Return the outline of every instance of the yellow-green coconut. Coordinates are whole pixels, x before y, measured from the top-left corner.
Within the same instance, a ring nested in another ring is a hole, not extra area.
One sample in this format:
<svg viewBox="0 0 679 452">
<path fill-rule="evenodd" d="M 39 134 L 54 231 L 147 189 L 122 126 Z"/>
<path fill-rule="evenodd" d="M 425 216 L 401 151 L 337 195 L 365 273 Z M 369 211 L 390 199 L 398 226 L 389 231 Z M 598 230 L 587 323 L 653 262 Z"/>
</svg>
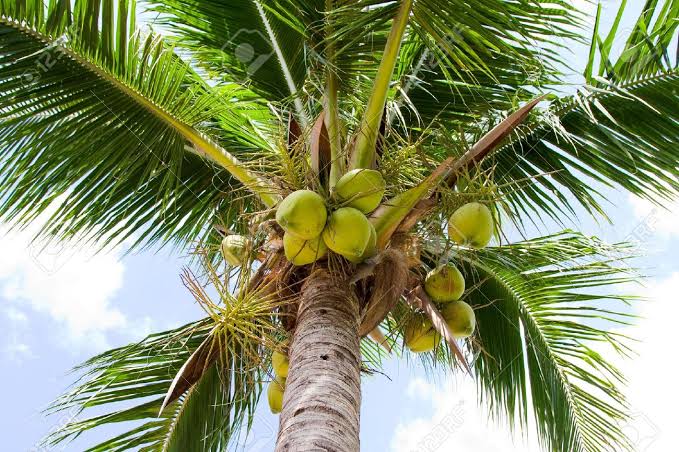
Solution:
<svg viewBox="0 0 679 452">
<path fill-rule="evenodd" d="M 349 207 L 353 207 L 365 213 L 371 212 L 378 207 L 384 195 L 386 185 L 384 179 L 379 171 L 359 168 L 348 172 L 339 179 L 335 187 L 335 196 L 342 202 L 347 202 Z"/>
<path fill-rule="evenodd" d="M 434 328 L 430 320 L 421 315 L 416 315 L 411 318 L 406 326 L 405 333 L 405 345 L 413 352 L 419 353 L 433 350 L 437 346 L 441 339 L 441 337 Z"/>
<path fill-rule="evenodd" d="M 490 241 L 494 232 L 494 223 L 493 216 L 489 208 L 483 204 L 474 202 L 463 205 L 450 216 L 448 227 L 449 238 L 458 244 L 463 244 L 468 245 L 474 248 L 484 248 Z"/>
<path fill-rule="evenodd" d="M 425 291 L 432 300 L 440 303 L 458 300 L 462 295 L 465 289 L 465 281 L 463 276 L 454 264 L 449 263 L 438 267 L 427 274 L 424 285 Z"/>
<path fill-rule="evenodd" d="M 238 266 L 242 265 L 247 257 L 247 249 L 249 244 L 249 240 L 247 237 L 239 235 L 227 235 L 222 239 L 221 247 L 222 255 L 227 263 L 232 266 Z"/>
<path fill-rule="evenodd" d="M 267 396 L 270 409 L 273 414 L 277 414 L 282 411 L 283 399 L 285 388 L 285 378 L 276 378 L 275 380 L 269 383 L 267 390 Z"/>
<path fill-rule="evenodd" d="M 288 356 L 283 353 L 278 351 L 274 351 L 272 355 L 272 365 L 275 373 L 277 377 L 287 378 L 289 369 L 289 363 Z"/>
<path fill-rule="evenodd" d="M 455 338 L 466 338 L 472 335 L 476 326 L 476 319 L 474 311 L 469 304 L 459 300 L 448 304 L 444 307 L 441 313 Z"/>
<path fill-rule="evenodd" d="M 327 218 L 327 212 L 323 198 L 318 194 L 309 190 L 299 190 L 290 194 L 278 205 L 276 213 L 276 219 L 280 226 L 286 231 L 300 238 L 308 240 L 313 239 L 319 236 L 325 226 Z"/>
<path fill-rule="evenodd" d="M 367 247 L 371 233 L 371 224 L 363 213 L 356 209 L 349 207 L 345 207 L 335 210 L 329 217 L 327 225 L 322 234 L 323 239 L 328 248 L 335 252 L 349 259 L 360 259 Z"/>
<path fill-rule="evenodd" d="M 367 244 L 365 249 L 362 255 L 358 258 L 349 257 L 348 259 L 353 263 L 357 264 L 362 262 L 369 258 L 374 256 L 377 252 L 377 242 L 376 231 L 372 223 L 369 222 L 370 226 L 370 237 Z"/>
<path fill-rule="evenodd" d="M 309 240 L 302 239 L 294 235 L 289 232 L 285 232 L 283 238 L 284 251 L 287 259 L 294 265 L 299 266 L 310 264 L 323 257 L 327 254 L 327 247 L 320 236 Z"/>
</svg>

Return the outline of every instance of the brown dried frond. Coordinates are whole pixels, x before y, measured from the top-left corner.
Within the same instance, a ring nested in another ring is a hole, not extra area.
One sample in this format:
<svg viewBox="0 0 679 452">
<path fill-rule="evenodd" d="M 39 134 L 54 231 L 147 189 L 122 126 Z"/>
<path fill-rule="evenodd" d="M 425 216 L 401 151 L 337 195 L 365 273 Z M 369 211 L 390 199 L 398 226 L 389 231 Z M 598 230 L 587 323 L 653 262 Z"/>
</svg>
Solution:
<svg viewBox="0 0 679 452">
<path fill-rule="evenodd" d="M 366 336 L 382 322 L 398 302 L 407 285 L 408 267 L 406 259 L 402 252 L 395 248 L 388 248 L 377 256 L 378 263 L 375 267 L 374 274 L 368 290 L 370 295 L 363 308 L 361 325 L 359 331 L 360 336 Z"/>
</svg>

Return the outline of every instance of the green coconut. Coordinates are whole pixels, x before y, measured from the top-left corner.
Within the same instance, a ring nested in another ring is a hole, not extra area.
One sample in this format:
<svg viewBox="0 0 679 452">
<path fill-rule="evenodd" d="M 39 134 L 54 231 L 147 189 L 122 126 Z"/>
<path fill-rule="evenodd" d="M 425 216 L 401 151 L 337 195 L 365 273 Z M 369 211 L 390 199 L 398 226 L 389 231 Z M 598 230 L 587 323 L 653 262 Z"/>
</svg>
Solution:
<svg viewBox="0 0 679 452">
<path fill-rule="evenodd" d="M 282 411 L 283 399 L 285 388 L 285 378 L 276 378 L 275 380 L 269 383 L 267 390 L 267 396 L 270 409 L 273 414 L 277 414 Z"/>
<path fill-rule="evenodd" d="M 459 300 L 448 304 L 444 307 L 441 313 L 455 338 L 466 338 L 472 335 L 476 326 L 476 319 L 474 311 L 469 304 Z"/>
<path fill-rule="evenodd" d="M 465 281 L 463 276 L 459 270 L 453 264 L 448 263 L 429 272 L 426 277 L 424 286 L 426 294 L 433 300 L 442 303 L 457 300 L 461 297 L 465 289 Z"/>
<path fill-rule="evenodd" d="M 318 194 L 309 190 L 298 190 L 287 196 L 278 206 L 276 213 L 276 219 L 280 226 L 286 231 L 300 238 L 308 240 L 313 239 L 319 236 L 325 226 L 327 218 L 327 211 L 325 207 L 324 199 Z"/>
<path fill-rule="evenodd" d="M 474 248 L 484 248 L 490 241 L 494 232 L 494 223 L 493 216 L 489 208 L 483 204 L 474 202 L 463 205 L 450 216 L 448 227 L 449 238 L 458 244 L 463 244 L 468 245 Z"/>
<path fill-rule="evenodd" d="M 294 235 L 289 232 L 285 232 L 283 238 L 284 251 L 287 259 L 294 265 L 299 266 L 310 264 L 323 257 L 327 254 L 327 247 L 320 236 L 309 240 L 302 239 Z"/>
<path fill-rule="evenodd" d="M 363 253 L 359 258 L 354 258 L 350 257 L 347 259 L 356 264 L 360 263 L 373 256 L 377 254 L 377 240 L 376 231 L 373 224 L 369 222 L 370 226 L 370 237 Z"/>
<path fill-rule="evenodd" d="M 272 365 L 275 373 L 277 377 L 287 378 L 289 369 L 289 361 L 287 355 L 278 351 L 274 351 L 272 355 Z"/>
<path fill-rule="evenodd" d="M 323 239 L 328 248 L 337 253 L 351 260 L 357 260 L 361 258 L 368 245 L 371 233 L 371 224 L 362 212 L 354 208 L 349 207 L 346 207 L 335 210 L 329 217 L 327 225 L 322 234 Z"/>
<path fill-rule="evenodd" d="M 413 352 L 419 353 L 433 350 L 437 346 L 441 339 L 441 337 L 435 329 L 431 321 L 425 317 L 420 315 L 416 315 L 411 318 L 406 326 L 405 333 L 405 345 Z"/>
<path fill-rule="evenodd" d="M 221 245 L 221 250 L 224 258 L 227 263 L 232 266 L 240 266 L 246 261 L 249 242 L 247 237 L 239 235 L 228 235 L 223 238 Z"/>
<path fill-rule="evenodd" d="M 349 207 L 355 208 L 365 213 L 369 213 L 378 207 L 384 195 L 386 184 L 380 172 L 372 169 L 363 169 L 359 168 L 348 172 L 341 177 L 335 186 L 335 196 L 342 202 L 347 202 Z"/>
</svg>

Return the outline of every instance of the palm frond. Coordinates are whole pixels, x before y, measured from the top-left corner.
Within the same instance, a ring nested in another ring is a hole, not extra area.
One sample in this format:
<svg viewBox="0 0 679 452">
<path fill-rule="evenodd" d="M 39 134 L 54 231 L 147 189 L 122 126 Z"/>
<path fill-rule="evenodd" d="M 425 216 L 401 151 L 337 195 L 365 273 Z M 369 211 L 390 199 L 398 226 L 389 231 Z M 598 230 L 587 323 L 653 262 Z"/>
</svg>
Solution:
<svg viewBox="0 0 679 452">
<path fill-rule="evenodd" d="M 244 430 L 249 432 L 264 380 L 270 375 L 270 358 L 265 349 L 272 349 L 277 331 L 271 315 L 278 302 L 261 291 L 243 292 L 237 297 L 230 296 L 228 279 L 222 279 L 211 271 L 207 278 L 220 301 L 212 301 L 204 283 L 198 281 L 188 269 L 184 274 L 184 283 L 208 314 L 208 318 L 175 330 L 153 335 L 139 343 L 110 351 L 89 360 L 78 368 L 84 374 L 75 388 L 52 404 L 49 412 L 76 411 L 78 416 L 52 433 L 45 441 L 50 446 L 74 438 L 84 431 L 105 425 L 126 421 L 135 421 L 130 430 L 94 446 L 90 450 L 125 450 L 222 451 Z M 185 387 L 177 397 L 166 398 L 179 371 L 192 354 L 206 343 L 209 349 L 206 355 L 215 356 L 203 364 L 203 368 L 196 369 L 197 381 Z M 95 407 L 110 409 L 108 413 L 81 420 L 80 413 Z"/>
<path fill-rule="evenodd" d="M 679 130 L 676 126 L 675 116 L 679 103 L 679 72 L 673 70 L 651 77 L 580 94 L 553 105 L 551 110 L 521 132 L 518 138 L 498 151 L 488 163 L 489 167 L 494 165 L 497 183 L 505 185 L 504 196 L 517 212 L 547 214 L 556 219 L 563 215 L 572 215 L 577 203 L 593 213 L 604 214 L 602 199 L 593 180 L 609 187 L 618 186 L 636 195 L 654 202 L 673 198 L 679 191 L 676 173 L 679 166 L 679 156 L 675 151 L 675 144 L 679 138 Z"/>
<path fill-rule="evenodd" d="M 149 1 L 149 9 L 160 14 L 156 21 L 179 37 L 178 44 L 192 52 L 198 63 L 216 78 L 246 83 L 253 91 L 269 100 L 279 100 L 292 97 L 299 101 L 299 96 L 307 76 L 309 56 L 305 53 L 310 50 L 305 44 L 313 31 L 308 28 L 313 22 L 317 28 L 323 24 L 316 22 L 324 8 L 324 1 L 317 1 L 301 7 L 295 2 L 284 1 L 275 3 L 252 0 L 236 3 L 226 3 L 218 1 L 173 0 L 165 2 Z M 306 125 L 308 120 L 304 109 L 299 102 L 297 114 L 301 124 Z"/>
<path fill-rule="evenodd" d="M 105 450 L 137 447 L 141 448 L 164 442 L 175 426 L 182 421 L 181 409 L 191 395 L 179 401 L 170 410 L 157 417 L 163 396 L 176 372 L 190 354 L 210 332 L 211 322 L 206 320 L 192 323 L 178 329 L 152 335 L 140 342 L 109 351 L 92 358 L 77 368 L 83 375 L 73 389 L 52 403 L 48 411 L 52 413 L 61 412 L 77 413 L 68 423 L 49 435 L 45 440 L 46 445 L 53 445 L 73 439 L 85 431 L 99 426 L 126 421 L 144 422 L 140 426 L 93 447 L 91 450 Z M 84 410 L 123 402 L 129 405 L 108 413 L 82 420 L 78 418 Z M 218 407 L 207 403 L 203 408 L 204 413 L 215 411 Z"/>
<path fill-rule="evenodd" d="M 394 102 L 390 104 L 390 118 L 397 118 L 410 131 L 432 126 L 433 121 L 448 129 L 476 127 L 488 114 L 514 109 L 518 102 L 535 97 L 535 89 L 560 83 L 555 65 L 560 59 L 561 41 L 579 39 L 563 25 L 580 23 L 580 15 L 566 3 L 550 4 L 488 1 L 465 5 L 454 2 L 429 1 L 416 3 L 412 35 L 404 47 L 397 72 L 399 81 Z M 471 7 L 475 11 L 464 11 Z"/>
<path fill-rule="evenodd" d="M 540 438 L 547 450 L 592 451 L 607 450 L 628 445 L 623 429 L 627 407 L 622 390 L 624 378 L 614 365 L 615 356 L 601 354 L 612 349 L 624 354 L 628 352 L 628 340 L 615 333 L 614 328 L 626 324 L 630 316 L 621 312 L 621 306 L 635 300 L 632 296 L 614 294 L 614 286 L 632 282 L 636 278 L 622 260 L 629 250 L 625 244 L 611 246 L 573 232 L 565 231 L 559 234 L 475 252 L 460 252 L 457 257 L 465 274 L 469 289 L 463 298 L 475 309 L 478 330 L 473 347 L 476 353 L 475 374 L 482 390 L 481 398 L 499 418 L 508 418 L 513 425 L 516 418 L 525 426 L 529 410 L 533 410 Z M 532 395 L 532 407 L 528 405 L 527 389 Z"/>
<path fill-rule="evenodd" d="M 52 2 L 47 10 L 40 1 L 26 2 L 27 8 L 15 8 L 15 2 L 2 2 L 0 25 L 0 131 L 1 153 L 0 188 L 7 194 L 0 205 L 1 218 L 23 226 L 40 214 L 60 195 L 65 198 L 46 224 L 43 233 L 66 238 L 79 234 L 95 239 L 122 241 L 132 233 L 138 233 L 137 243 L 150 244 L 162 239 L 184 244 L 204 233 L 205 226 L 215 222 L 215 214 L 229 215 L 222 204 L 223 194 L 213 186 L 215 176 L 224 184 L 219 188 L 228 194 L 242 182 L 264 195 L 264 202 L 277 195 L 252 172 L 199 131 L 219 127 L 218 140 L 241 156 L 266 145 L 253 129 L 250 118 L 267 118 L 255 104 L 233 101 L 243 94 L 237 89 L 211 90 L 158 36 L 141 34 L 133 29 L 135 18 L 126 0 L 121 0 L 115 21 L 110 12 L 113 3 L 105 2 L 99 21 L 99 2 L 78 1 L 71 15 L 68 1 Z M 195 153 L 214 155 L 234 176 Z M 189 143 L 200 147 L 200 151 L 186 152 Z"/>
<path fill-rule="evenodd" d="M 648 2 L 631 37 L 617 62 L 609 61 L 611 43 L 616 37 L 617 24 L 604 39 L 595 35 L 586 75 L 591 83 L 576 94 L 554 101 L 551 106 L 490 159 L 486 168 L 493 166 L 497 183 L 505 186 L 504 196 L 515 212 L 546 214 L 557 220 L 564 215 L 573 215 L 575 206 L 579 204 L 592 213 L 603 214 L 602 200 L 593 181 L 609 187 L 620 187 L 640 197 L 656 202 L 674 198 L 679 192 L 679 181 L 676 176 L 679 166 L 679 155 L 675 149 L 679 134 L 676 124 L 676 113 L 679 108 L 679 74 L 676 64 L 668 54 L 671 37 L 676 37 L 678 2 L 667 2 L 661 11 L 657 2 Z M 599 71 L 609 78 L 591 75 L 597 73 L 595 49 L 600 51 L 602 61 Z M 648 21 L 651 17 L 659 17 L 653 28 Z"/>
</svg>

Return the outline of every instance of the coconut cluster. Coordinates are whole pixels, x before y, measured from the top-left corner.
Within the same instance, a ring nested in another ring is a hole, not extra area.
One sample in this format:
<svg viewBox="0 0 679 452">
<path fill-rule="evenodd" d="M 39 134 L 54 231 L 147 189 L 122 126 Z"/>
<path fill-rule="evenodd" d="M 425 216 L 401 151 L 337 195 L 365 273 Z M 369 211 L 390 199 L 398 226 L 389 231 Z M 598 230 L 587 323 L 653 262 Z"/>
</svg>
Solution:
<svg viewBox="0 0 679 452">
<path fill-rule="evenodd" d="M 473 308 L 468 304 L 460 299 L 465 291 L 465 279 L 459 269 L 452 263 L 448 262 L 430 271 L 425 278 L 424 289 L 427 294 L 437 305 L 450 330 L 455 338 L 466 338 L 472 335 L 476 327 L 476 320 Z M 489 243 L 494 233 L 495 227 L 492 213 L 488 207 L 480 203 L 474 202 L 463 205 L 451 215 L 448 225 L 449 238 L 457 244 L 469 246 L 473 248 L 483 248 Z M 419 353 L 433 350 L 440 343 L 441 337 L 429 319 L 422 315 L 414 315 L 406 325 L 405 334 L 405 344 L 411 351 Z"/>
<path fill-rule="evenodd" d="M 279 351 L 274 351 L 272 355 L 272 365 L 275 375 L 275 379 L 268 385 L 267 392 L 267 396 L 270 409 L 273 414 L 277 414 L 280 413 L 282 409 L 283 399 L 289 367 L 289 361 L 287 355 Z"/>
<path fill-rule="evenodd" d="M 285 232 L 283 242 L 286 258 L 293 264 L 298 266 L 310 264 L 325 256 L 329 249 L 354 263 L 359 263 L 376 254 L 376 231 L 366 215 L 376 209 L 384 196 L 385 182 L 381 174 L 377 171 L 369 169 L 355 169 L 342 176 L 335 186 L 332 198 L 340 207 L 328 213 L 325 199 L 317 193 L 310 190 L 298 190 L 287 196 L 279 205 L 276 212 L 276 220 Z"/>
</svg>

